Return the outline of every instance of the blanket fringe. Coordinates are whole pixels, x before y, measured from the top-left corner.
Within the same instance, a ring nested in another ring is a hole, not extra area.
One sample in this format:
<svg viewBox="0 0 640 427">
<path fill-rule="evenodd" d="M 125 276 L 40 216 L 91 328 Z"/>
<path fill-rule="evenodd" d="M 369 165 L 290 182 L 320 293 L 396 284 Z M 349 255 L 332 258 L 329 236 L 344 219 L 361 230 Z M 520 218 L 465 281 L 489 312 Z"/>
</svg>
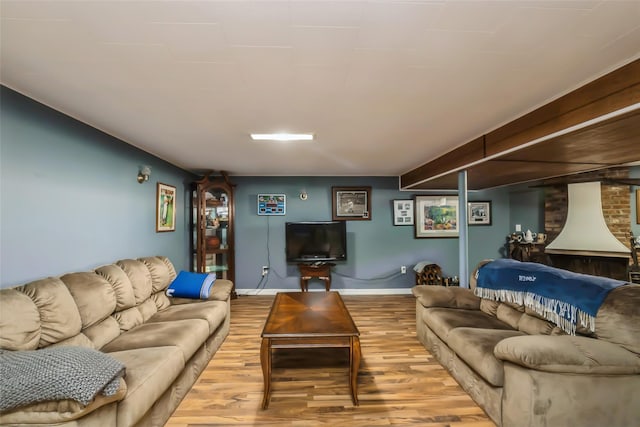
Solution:
<svg viewBox="0 0 640 427">
<path fill-rule="evenodd" d="M 533 310 L 539 315 L 555 324 L 568 334 L 575 335 L 578 320 L 581 326 L 588 328 L 591 332 L 595 332 L 595 317 L 587 313 L 568 303 L 558 300 L 541 296 L 531 292 L 525 292 L 502 289 L 498 290 L 476 287 L 474 291 L 475 295 L 479 297 L 496 301 L 513 303 L 524 306 Z"/>
</svg>

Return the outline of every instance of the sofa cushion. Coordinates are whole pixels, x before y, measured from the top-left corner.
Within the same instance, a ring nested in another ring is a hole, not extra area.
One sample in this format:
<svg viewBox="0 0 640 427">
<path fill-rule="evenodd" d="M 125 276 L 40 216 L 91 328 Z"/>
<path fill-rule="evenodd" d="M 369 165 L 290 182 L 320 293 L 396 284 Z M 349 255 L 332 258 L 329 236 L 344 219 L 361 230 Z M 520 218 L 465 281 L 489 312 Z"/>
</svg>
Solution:
<svg viewBox="0 0 640 427">
<path fill-rule="evenodd" d="M 124 401 L 118 403 L 117 426 L 132 426 L 136 424 L 170 386 L 185 367 L 182 351 L 178 348 L 173 346 L 152 347 L 113 352 L 108 354 L 126 365 L 126 380 L 128 391 Z"/>
<path fill-rule="evenodd" d="M 114 317 L 109 317 L 100 322 L 84 330 L 83 333 L 93 342 L 96 349 L 100 349 L 109 342 L 119 336 L 121 332 L 119 324 Z"/>
<path fill-rule="evenodd" d="M 628 285 L 619 287 L 611 291 L 601 306 L 597 314 L 595 324 L 595 333 L 598 338 L 614 343 L 618 344 L 635 353 L 640 355 L 640 285 L 630 284 Z"/>
<path fill-rule="evenodd" d="M 517 324 L 517 329 L 529 335 L 563 335 L 567 333 L 550 322 L 527 314 L 522 314 Z"/>
<path fill-rule="evenodd" d="M 133 288 L 136 304 L 140 304 L 149 298 L 152 292 L 152 278 L 149 269 L 141 261 L 130 259 L 126 259 L 115 262 L 125 273 L 128 276 Z"/>
<path fill-rule="evenodd" d="M 504 303 L 500 303 L 496 311 L 496 317 L 500 320 L 512 327 L 514 329 L 518 330 L 518 322 L 523 315 L 523 312 L 519 311 L 508 305 Z"/>
<path fill-rule="evenodd" d="M 101 276 L 92 272 L 80 272 L 63 275 L 59 278 L 66 285 L 74 299 L 81 317 L 82 323 L 82 328 L 86 328 L 110 316 L 116 308 L 116 300 L 115 293 L 112 286 Z"/>
<path fill-rule="evenodd" d="M 60 279 L 56 278 L 48 278 L 29 283 L 17 289 L 27 295 L 33 300 L 39 311 L 41 332 L 39 343 L 38 347 L 44 347 L 71 337 L 78 334 L 81 330 L 82 323 L 81 318 L 74 300 L 68 289 Z"/>
<path fill-rule="evenodd" d="M 159 292 L 165 290 L 175 277 L 175 270 L 170 269 L 168 264 L 159 257 L 146 257 L 137 259 L 144 264 L 150 272 L 152 281 L 152 288 L 153 292 Z"/>
<path fill-rule="evenodd" d="M 152 298 L 149 298 L 139 305 L 137 307 L 141 314 L 143 322 L 147 322 L 158 310 L 156 304 Z"/>
<path fill-rule="evenodd" d="M 482 297 L 480 305 L 480 310 L 492 316 L 496 316 L 497 314 L 497 310 L 501 303 L 498 301 L 490 300 Z"/>
<path fill-rule="evenodd" d="M 233 288 L 233 282 L 229 280 L 225 279 L 216 279 L 215 283 L 211 290 L 208 300 L 223 301 L 227 301 L 230 295 Z M 194 299 L 170 297 L 169 300 L 172 305 L 185 304 L 190 304 L 194 302 Z"/>
<path fill-rule="evenodd" d="M 451 331 L 448 336 L 447 343 L 451 349 L 477 373 L 489 383 L 494 386 L 501 387 L 504 381 L 504 375 L 503 362 L 494 356 L 494 348 L 496 344 L 506 338 L 524 335 L 522 332 L 513 330 L 504 330 L 473 328 L 460 327 Z"/>
<path fill-rule="evenodd" d="M 155 303 L 157 311 L 160 311 L 165 309 L 171 305 L 171 301 L 169 299 L 164 292 L 157 292 L 152 294 L 150 298 Z"/>
<path fill-rule="evenodd" d="M 121 311 L 135 306 L 136 302 L 134 293 L 133 286 L 129 277 L 120 267 L 114 264 L 110 264 L 97 268 L 95 272 L 109 282 L 114 291 L 116 299 L 116 311 Z"/>
<path fill-rule="evenodd" d="M 76 401 L 68 399 L 35 403 L 8 411 L 0 414 L 0 424 L 5 425 L 29 425 L 33 424 L 50 425 L 67 422 L 78 419 L 108 404 L 122 400 L 125 396 L 127 392 L 127 387 L 124 380 L 120 377 L 120 385 L 116 393 L 110 396 L 106 396 L 100 393 L 86 406 Z M 106 419 L 102 421 L 107 425 L 108 421 Z"/>
<path fill-rule="evenodd" d="M 178 320 L 170 322 L 156 322 L 143 324 L 121 335 L 103 347 L 102 351 L 110 352 L 144 348 L 148 348 L 166 346 L 173 346 L 177 347 L 182 351 L 184 362 L 190 359 L 197 349 L 203 345 L 209 335 L 209 327 L 207 321 L 200 319 L 189 319 L 187 320 Z"/>
<path fill-rule="evenodd" d="M 412 293 L 423 306 L 428 307 L 441 307 L 467 309 L 479 309 L 481 299 L 473 294 L 469 289 L 454 287 L 430 286 L 419 285 L 412 288 Z"/>
<path fill-rule="evenodd" d="M 142 315 L 140 311 L 137 307 L 133 307 L 128 309 L 114 313 L 113 317 L 117 322 L 121 331 L 125 332 L 143 324 L 143 319 Z"/>
<path fill-rule="evenodd" d="M 425 309 L 423 316 L 423 320 L 428 327 L 441 339 L 446 342 L 450 331 L 459 327 L 467 327 L 488 329 L 509 330 L 514 330 L 510 326 L 494 317 L 487 314 L 479 310 L 469 310 L 435 307 Z"/>
<path fill-rule="evenodd" d="M 38 309 L 33 301 L 25 294 L 15 289 L 2 289 L 0 292 L 0 348 L 14 351 L 17 350 L 33 350 L 37 349 L 40 339 L 40 315 Z"/>
<path fill-rule="evenodd" d="M 615 374 L 621 375 L 640 374 L 640 359 L 636 354 L 608 341 L 586 337 L 566 335 L 555 336 L 537 335 L 525 335 L 523 336 L 504 339 L 495 346 L 494 353 L 499 359 L 532 369 L 540 371 L 582 374 L 608 375 Z"/>
<path fill-rule="evenodd" d="M 191 304 L 184 304 L 171 306 L 164 310 L 160 311 L 149 319 L 149 323 L 154 322 L 161 322 L 190 319 L 202 319 L 208 321 L 209 331 L 210 335 L 222 324 L 227 314 L 227 303 L 219 301 L 205 301 L 201 302 L 194 302 Z"/>
<path fill-rule="evenodd" d="M 50 345 L 49 347 L 57 347 L 66 346 L 81 347 L 93 349 L 97 349 L 94 344 L 83 332 L 69 338 Z"/>
</svg>

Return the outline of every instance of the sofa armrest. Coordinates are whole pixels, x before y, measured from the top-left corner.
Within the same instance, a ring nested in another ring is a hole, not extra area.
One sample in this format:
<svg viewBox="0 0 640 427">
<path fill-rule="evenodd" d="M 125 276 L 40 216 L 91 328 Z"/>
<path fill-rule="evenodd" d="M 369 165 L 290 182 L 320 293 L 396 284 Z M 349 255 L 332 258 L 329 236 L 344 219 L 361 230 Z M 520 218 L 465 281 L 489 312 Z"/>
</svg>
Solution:
<svg viewBox="0 0 640 427">
<path fill-rule="evenodd" d="M 217 279 L 212 289 L 208 300 L 227 301 L 230 295 L 233 288 L 233 284 L 230 280 L 222 279 Z"/>
<path fill-rule="evenodd" d="M 216 279 L 209 296 L 208 301 L 226 301 L 229 299 L 231 292 L 233 288 L 233 282 L 229 280 L 223 279 Z M 181 298 L 171 297 L 169 299 L 172 305 L 190 303 L 197 302 L 203 300 L 195 299 Z"/>
<path fill-rule="evenodd" d="M 475 296 L 470 289 L 455 287 L 417 285 L 412 288 L 412 293 L 424 307 L 442 307 L 449 308 L 472 309 L 479 310 L 481 298 Z"/>
<path fill-rule="evenodd" d="M 562 373 L 618 375 L 640 374 L 640 357 L 618 345 L 602 340 L 586 337 L 566 335 L 555 336 L 539 335 L 522 336 L 506 338 L 498 343 L 494 349 L 494 354 L 498 359 L 510 362 L 523 367 L 540 371 Z"/>
</svg>

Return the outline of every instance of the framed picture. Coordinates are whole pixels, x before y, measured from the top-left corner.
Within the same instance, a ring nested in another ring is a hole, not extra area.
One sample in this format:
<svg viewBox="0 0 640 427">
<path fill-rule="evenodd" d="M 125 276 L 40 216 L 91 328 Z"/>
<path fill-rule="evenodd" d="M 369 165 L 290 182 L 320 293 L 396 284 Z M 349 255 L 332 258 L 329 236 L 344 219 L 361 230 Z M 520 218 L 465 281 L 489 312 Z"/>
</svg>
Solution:
<svg viewBox="0 0 640 427">
<path fill-rule="evenodd" d="M 474 201 L 472 202 L 468 202 L 468 225 L 491 225 L 491 201 Z"/>
<path fill-rule="evenodd" d="M 431 195 L 427 196 L 415 196 L 415 238 L 444 237 L 458 237 L 459 233 L 459 229 L 458 196 L 442 195 Z"/>
<path fill-rule="evenodd" d="M 410 225 L 414 224 L 414 200 L 393 200 L 393 212 L 394 218 L 393 222 L 395 226 Z"/>
<path fill-rule="evenodd" d="M 176 207 L 176 187 L 158 182 L 157 184 L 156 217 L 156 232 L 162 232 L 175 231 Z"/>
<path fill-rule="evenodd" d="M 332 187 L 332 218 L 334 221 L 339 220 L 371 220 L 371 187 Z"/>
</svg>

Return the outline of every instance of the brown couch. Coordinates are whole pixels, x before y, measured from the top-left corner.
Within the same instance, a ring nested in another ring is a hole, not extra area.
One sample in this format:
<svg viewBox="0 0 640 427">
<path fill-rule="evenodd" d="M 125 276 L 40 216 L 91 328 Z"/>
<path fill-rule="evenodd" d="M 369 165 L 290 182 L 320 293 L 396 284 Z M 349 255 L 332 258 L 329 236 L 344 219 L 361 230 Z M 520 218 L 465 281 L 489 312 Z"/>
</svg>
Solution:
<svg viewBox="0 0 640 427">
<path fill-rule="evenodd" d="M 230 323 L 230 294 L 232 283 L 226 280 L 216 280 L 208 301 L 168 298 L 164 291 L 177 274 L 169 258 L 159 256 L 137 259 L 125 259 L 89 272 L 78 272 L 36 281 L 19 287 L 0 290 L 0 348 L 13 351 L 35 350 L 60 346 L 78 346 L 98 350 L 125 364 L 126 372 L 115 395 L 109 396 L 99 395 L 86 406 L 72 400 L 46 401 L 12 409 L 0 414 L 0 424 L 40 426 L 50 425 L 95 426 L 162 426 L 184 397 L 227 336 Z"/>
<path fill-rule="evenodd" d="M 470 289 L 436 286 L 415 286 L 412 291 L 416 299 L 417 338 L 439 361 L 497 425 L 502 427 L 565 426 L 640 426 L 640 285 L 625 285 L 611 291 L 597 313 L 594 333 L 580 328 L 575 335 L 569 335 L 530 309 L 514 303 L 497 302 L 475 296 L 473 290 L 476 285 L 473 272 Z"/>
</svg>

